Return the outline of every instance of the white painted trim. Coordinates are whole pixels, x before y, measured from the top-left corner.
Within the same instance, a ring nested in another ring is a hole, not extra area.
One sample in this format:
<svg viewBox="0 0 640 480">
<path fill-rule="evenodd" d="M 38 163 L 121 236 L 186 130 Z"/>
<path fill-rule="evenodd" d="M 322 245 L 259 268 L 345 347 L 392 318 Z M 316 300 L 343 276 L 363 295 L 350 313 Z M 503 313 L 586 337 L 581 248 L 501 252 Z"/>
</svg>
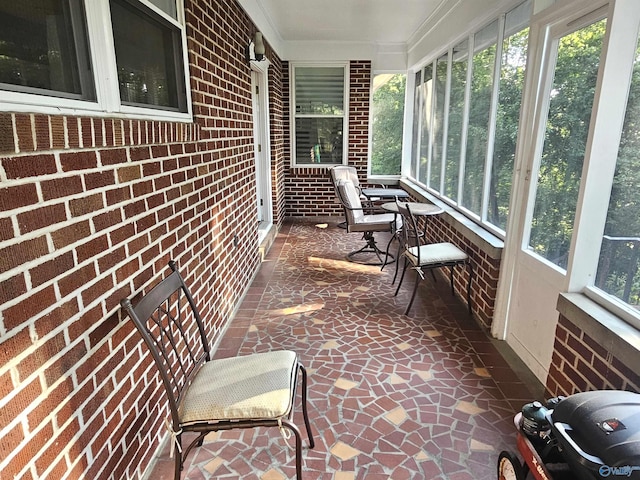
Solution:
<svg viewBox="0 0 640 480">
<path fill-rule="evenodd" d="M 252 61 L 251 64 L 252 73 L 251 77 L 252 83 L 252 102 L 255 106 L 255 97 L 254 90 L 257 85 L 261 94 L 257 95 L 260 102 L 259 108 L 260 116 L 258 119 L 254 118 L 254 146 L 256 159 L 260 156 L 265 165 L 260 165 L 256 161 L 256 169 L 261 168 L 256 187 L 262 195 L 265 203 L 262 207 L 262 219 L 258 233 L 258 247 L 264 238 L 261 238 L 262 232 L 266 234 L 273 222 L 273 202 L 272 197 L 273 191 L 271 175 L 272 171 L 272 165 L 270 133 L 269 91 L 268 70 L 271 62 L 267 61 Z M 257 142 L 262 139 L 262 151 L 257 153 Z M 256 132 L 256 127 L 261 128 L 261 132 Z"/>
<path fill-rule="evenodd" d="M 403 145 L 402 150 L 401 177 L 408 177 L 411 171 L 413 134 L 413 121 L 415 113 L 416 76 L 417 72 L 409 69 L 406 74 L 405 99 L 405 107 L 403 123 Z"/>
</svg>

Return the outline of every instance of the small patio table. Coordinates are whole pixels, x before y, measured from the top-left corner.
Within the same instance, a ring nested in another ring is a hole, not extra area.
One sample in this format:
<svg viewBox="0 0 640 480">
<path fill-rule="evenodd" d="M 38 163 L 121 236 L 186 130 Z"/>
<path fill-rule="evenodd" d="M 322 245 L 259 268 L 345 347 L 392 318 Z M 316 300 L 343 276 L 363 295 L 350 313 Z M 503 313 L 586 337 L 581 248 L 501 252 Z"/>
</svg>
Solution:
<svg viewBox="0 0 640 480">
<path fill-rule="evenodd" d="M 400 199 L 404 199 L 409 198 L 409 194 L 405 190 L 397 188 L 361 188 L 361 193 L 370 200 L 375 199 L 391 199 L 395 198 Z"/>
</svg>

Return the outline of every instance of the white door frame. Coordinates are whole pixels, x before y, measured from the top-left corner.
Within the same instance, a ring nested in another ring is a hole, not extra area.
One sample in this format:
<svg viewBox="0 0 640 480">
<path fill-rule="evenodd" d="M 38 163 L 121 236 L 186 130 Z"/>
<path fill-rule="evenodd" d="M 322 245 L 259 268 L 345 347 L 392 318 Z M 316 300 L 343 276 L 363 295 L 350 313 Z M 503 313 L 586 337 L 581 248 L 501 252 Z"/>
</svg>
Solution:
<svg viewBox="0 0 640 480">
<path fill-rule="evenodd" d="M 267 60 L 261 61 L 251 61 L 251 83 L 253 116 L 254 152 L 256 171 L 256 200 L 258 224 L 258 245 L 262 242 L 273 225 L 271 163 L 270 126 L 269 118 L 268 69 L 271 63 Z"/>
<path fill-rule="evenodd" d="M 492 333 L 496 338 L 509 340 L 510 332 L 521 318 L 511 318 L 517 302 L 527 303 L 527 299 L 515 298 L 519 279 L 518 273 L 523 266 L 524 244 L 528 238 L 531 210 L 528 206 L 535 195 L 538 168 L 544 141 L 545 124 L 549 103 L 547 91 L 555 70 L 554 37 L 552 33 L 555 27 L 572 19 L 577 23 L 607 2 L 602 0 L 595 2 L 566 1 L 543 11 L 531 19 L 527 75 L 523 92 L 523 100 L 516 154 L 516 162 L 512 185 L 511 204 L 493 322 Z M 533 359 L 528 353 L 520 351 L 519 355 L 528 357 L 523 359 L 543 383 L 546 379 L 551 358 Z M 543 350 L 547 351 L 542 357 L 552 350 L 556 330 L 540 332 L 531 324 L 531 335 L 545 343 Z M 568 276 L 558 273 L 561 277 L 552 282 L 559 291 L 567 291 Z M 548 265 L 531 265 L 536 272 Z M 552 306 L 557 321 L 555 300 Z"/>
</svg>

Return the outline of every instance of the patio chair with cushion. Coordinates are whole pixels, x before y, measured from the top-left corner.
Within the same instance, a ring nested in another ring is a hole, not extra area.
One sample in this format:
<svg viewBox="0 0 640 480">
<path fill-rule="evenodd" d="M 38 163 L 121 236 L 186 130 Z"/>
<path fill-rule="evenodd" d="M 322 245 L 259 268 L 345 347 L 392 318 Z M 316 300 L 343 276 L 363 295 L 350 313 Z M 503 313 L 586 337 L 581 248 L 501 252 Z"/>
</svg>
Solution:
<svg viewBox="0 0 640 480">
<path fill-rule="evenodd" d="M 401 243 L 403 249 L 404 265 L 401 277 L 394 295 L 398 294 L 407 269 L 409 265 L 417 274 L 411 298 L 405 312 L 408 315 L 414 301 L 420 281 L 424 278 L 425 272 L 430 270 L 433 275 L 435 269 L 448 267 L 452 294 L 455 295 L 454 282 L 454 268 L 459 265 L 468 267 L 467 297 L 468 309 L 472 313 L 471 288 L 473 276 L 473 269 L 469 256 L 462 250 L 452 243 L 448 242 L 424 244 L 424 233 L 418 227 L 416 219 L 412 213 L 408 204 L 397 202 L 398 210 L 403 222 L 403 227 L 401 231 L 402 238 Z"/>
<path fill-rule="evenodd" d="M 202 445 L 204 438 L 209 432 L 267 426 L 278 427 L 284 436 L 289 431 L 295 435 L 296 475 L 301 480 L 302 470 L 302 437 L 299 428 L 292 422 L 293 410 L 298 374 L 302 376 L 302 411 L 310 448 L 314 447 L 307 409 L 307 373 L 295 352 L 283 350 L 212 360 L 203 322 L 193 299 L 173 260 L 169 265 L 172 272 L 138 301 L 135 307 L 129 299 L 123 299 L 120 304 L 133 321 L 151 354 L 159 371 L 168 400 L 170 415 L 167 424 L 175 450 L 175 480 L 179 480 L 184 461 L 193 447 Z M 182 448 L 182 435 L 188 432 L 195 432 L 194 438 L 186 448 Z"/>
<path fill-rule="evenodd" d="M 337 188 L 337 183 L 346 180 L 350 180 L 354 185 L 358 191 L 361 201 L 368 201 L 363 194 L 362 196 L 360 184 L 356 168 L 350 165 L 337 165 L 329 169 L 330 179 L 334 188 L 335 195 L 338 200 L 340 199 Z M 346 228 L 346 220 L 337 225 L 341 228 Z"/>
<path fill-rule="evenodd" d="M 351 180 L 339 180 L 336 185 L 338 197 L 343 207 L 346 221 L 347 232 L 362 232 L 366 244 L 360 249 L 350 252 L 346 257 L 351 261 L 371 265 L 384 265 L 386 253 L 378 248 L 374 236 L 374 232 L 394 232 L 396 227 L 396 216 L 392 213 L 383 213 L 370 207 L 363 207 L 359 192 Z M 371 254 L 375 256 L 375 260 L 370 260 Z"/>
</svg>

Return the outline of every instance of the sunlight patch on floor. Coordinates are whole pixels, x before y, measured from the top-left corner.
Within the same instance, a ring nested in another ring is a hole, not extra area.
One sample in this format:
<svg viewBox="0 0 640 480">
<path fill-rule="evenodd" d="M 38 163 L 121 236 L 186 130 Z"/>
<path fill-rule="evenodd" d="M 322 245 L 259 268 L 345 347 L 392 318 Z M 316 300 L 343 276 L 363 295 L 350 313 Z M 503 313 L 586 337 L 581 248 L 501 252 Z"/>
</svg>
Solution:
<svg viewBox="0 0 640 480">
<path fill-rule="evenodd" d="M 280 316 L 285 315 L 292 315 L 304 313 L 312 312 L 320 310 L 325 307 L 325 302 L 313 302 L 315 303 L 301 304 L 297 305 L 280 309 L 273 310 L 269 310 L 267 313 L 270 315 Z"/>
<path fill-rule="evenodd" d="M 321 266 L 327 268 L 327 267 L 352 272 L 364 273 L 376 275 L 382 275 L 381 267 L 378 264 L 377 266 L 365 265 L 352 262 L 345 260 L 340 260 L 310 256 L 308 259 L 309 264 Z"/>
</svg>

